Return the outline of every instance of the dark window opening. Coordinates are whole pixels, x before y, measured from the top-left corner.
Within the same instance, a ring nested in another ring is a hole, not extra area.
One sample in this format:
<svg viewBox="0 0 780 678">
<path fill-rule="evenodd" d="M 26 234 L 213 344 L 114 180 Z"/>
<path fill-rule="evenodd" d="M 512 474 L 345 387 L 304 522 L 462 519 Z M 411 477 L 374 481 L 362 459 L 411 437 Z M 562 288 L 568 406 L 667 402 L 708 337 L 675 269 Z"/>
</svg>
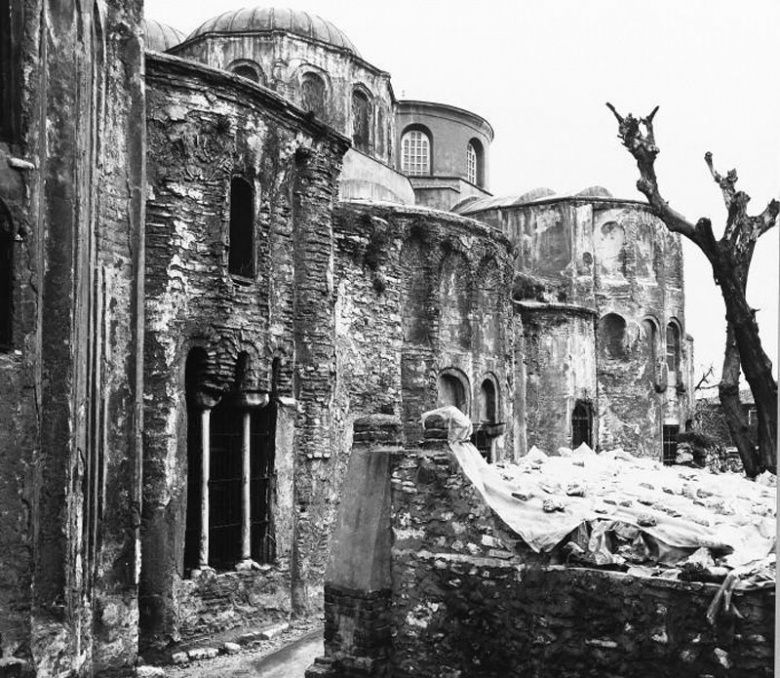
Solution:
<svg viewBox="0 0 780 678">
<path fill-rule="evenodd" d="M 599 339 L 601 350 L 608 358 L 625 358 L 625 342 L 626 322 L 620 315 L 614 314 L 607 314 L 601 320 L 599 324 Z"/>
<path fill-rule="evenodd" d="M 496 387 L 492 380 L 486 378 L 482 383 L 480 389 L 479 414 L 479 418 L 481 422 L 490 423 L 496 423 Z"/>
<path fill-rule="evenodd" d="M 592 448 L 592 432 L 593 424 L 592 409 L 589 403 L 578 399 L 572 412 L 572 435 L 571 448 L 575 449 L 583 443 Z"/>
<path fill-rule="evenodd" d="M 439 376 L 438 383 L 438 406 L 442 407 L 451 405 L 456 407 L 468 415 L 468 407 L 466 393 L 463 383 L 454 375 L 445 373 Z"/>
<path fill-rule="evenodd" d="M 667 365 L 669 372 L 675 374 L 679 371 L 680 361 L 680 331 L 675 323 L 668 323 L 666 333 L 666 343 Z"/>
<path fill-rule="evenodd" d="M 210 469 L 209 492 L 209 565 L 217 570 L 231 569 L 241 558 L 242 514 L 242 439 L 243 425 L 241 413 L 224 400 L 211 411 Z"/>
<path fill-rule="evenodd" d="M 353 124 L 353 144 L 359 151 L 368 152 L 370 147 L 371 112 L 369 99 L 363 92 L 354 90 L 352 100 Z"/>
<path fill-rule="evenodd" d="M 679 431 L 679 426 L 663 426 L 662 439 L 663 448 L 662 457 L 663 464 L 670 465 L 674 463 L 676 459 L 677 447 L 677 439 Z"/>
<path fill-rule="evenodd" d="M 193 569 L 198 567 L 199 561 L 201 485 L 201 408 L 198 403 L 198 393 L 206 380 L 207 362 L 207 353 L 201 348 L 193 348 L 188 355 L 185 368 L 185 390 L 187 406 L 187 494 L 184 563 L 185 569 Z"/>
<path fill-rule="evenodd" d="M 259 83 L 260 79 L 258 75 L 256 70 L 250 66 L 246 65 L 238 65 L 233 68 L 232 71 L 234 74 L 249 80 Z"/>
<path fill-rule="evenodd" d="M 230 199 L 229 258 L 229 270 L 231 274 L 249 277 L 254 277 L 254 197 L 252 188 L 246 180 L 235 176 L 231 182 Z"/>
<path fill-rule="evenodd" d="M 271 563 L 276 556 L 274 533 L 272 521 L 272 505 L 275 452 L 275 434 L 276 408 L 273 401 L 268 406 L 253 413 L 251 425 L 251 475 L 250 479 L 251 529 L 251 549 L 252 559 L 259 563 Z"/>
<path fill-rule="evenodd" d="M 319 118 L 325 118 L 325 110 L 326 88 L 325 83 L 322 78 L 312 72 L 304 75 L 301 83 L 302 97 L 302 106 L 304 110 L 312 112 Z"/>
<path fill-rule="evenodd" d="M 7 350 L 12 346 L 13 323 L 13 293 L 14 231 L 10 215 L 5 205 L 0 200 L 0 350 Z"/>
<path fill-rule="evenodd" d="M 21 3 L 10 0 L 0 0 L 0 140 L 12 142 L 16 139 L 18 132 L 19 79 L 18 75 L 19 63 L 19 38 L 22 26 Z"/>
</svg>

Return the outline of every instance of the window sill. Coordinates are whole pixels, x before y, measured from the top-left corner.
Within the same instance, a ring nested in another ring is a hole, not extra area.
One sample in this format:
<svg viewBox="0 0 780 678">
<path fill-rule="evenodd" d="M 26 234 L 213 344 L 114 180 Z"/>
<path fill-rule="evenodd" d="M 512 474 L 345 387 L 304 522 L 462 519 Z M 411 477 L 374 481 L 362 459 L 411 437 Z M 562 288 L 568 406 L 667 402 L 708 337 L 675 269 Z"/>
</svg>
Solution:
<svg viewBox="0 0 780 678">
<path fill-rule="evenodd" d="M 236 274 L 231 273 L 230 277 L 233 283 L 241 287 L 246 287 L 250 286 L 256 282 L 256 276 L 247 276 Z"/>
</svg>

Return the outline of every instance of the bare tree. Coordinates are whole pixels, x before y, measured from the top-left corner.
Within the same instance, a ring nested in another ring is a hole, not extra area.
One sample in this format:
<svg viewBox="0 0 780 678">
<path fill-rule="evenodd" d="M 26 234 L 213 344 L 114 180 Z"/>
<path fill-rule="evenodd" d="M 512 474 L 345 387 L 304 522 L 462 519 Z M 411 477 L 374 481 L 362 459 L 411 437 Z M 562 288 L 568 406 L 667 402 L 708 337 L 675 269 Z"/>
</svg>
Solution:
<svg viewBox="0 0 780 678">
<path fill-rule="evenodd" d="M 737 170 L 730 170 L 724 177 L 714 169 L 711 152 L 705 153 L 705 160 L 714 180 L 720 187 L 727 210 L 726 226 L 720 239 L 716 239 L 709 218 L 700 218 L 695 225 L 670 206 L 660 193 L 654 165 L 659 149 L 655 144 L 653 119 L 658 110 L 657 105 L 648 116 L 639 119 L 630 114 L 622 116 L 608 103 L 619 124 L 618 135 L 636 161 L 640 175 L 636 186 L 646 197 L 651 206 L 670 231 L 681 234 L 695 244 L 710 262 L 716 284 L 720 287 L 726 310 L 727 337 L 722 378 L 719 387 L 719 394 L 732 436 L 737 446 L 747 474 L 752 477 L 764 470 L 775 472 L 777 431 L 777 384 L 772 376 L 772 365 L 762 346 L 754 311 L 746 301 L 746 287 L 750 265 L 758 238 L 776 224 L 780 203 L 773 199 L 759 215 L 747 215 L 748 194 L 736 189 Z M 754 449 L 740 402 L 738 389 L 740 367 L 753 393 L 758 416 L 758 454 Z"/>
</svg>

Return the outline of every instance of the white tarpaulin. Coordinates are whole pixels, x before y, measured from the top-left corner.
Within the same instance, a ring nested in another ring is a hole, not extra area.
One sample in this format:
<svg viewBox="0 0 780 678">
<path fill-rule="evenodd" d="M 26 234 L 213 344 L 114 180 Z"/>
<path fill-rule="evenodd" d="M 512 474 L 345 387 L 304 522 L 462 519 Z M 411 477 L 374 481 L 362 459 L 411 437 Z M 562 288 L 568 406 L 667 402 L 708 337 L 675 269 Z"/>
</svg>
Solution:
<svg viewBox="0 0 780 678">
<path fill-rule="evenodd" d="M 585 446 L 575 451 L 561 449 L 562 456 L 549 456 L 535 447 L 517 464 L 488 464 L 468 440 L 471 432 L 470 420 L 455 407 L 446 407 L 426 413 L 422 417 L 438 416 L 447 423 L 449 444 L 463 471 L 495 513 L 535 551 L 551 551 L 570 533 L 584 523 L 591 525 L 591 540 L 596 539 L 608 526 L 604 524 L 633 526 L 650 537 L 656 562 L 674 564 L 703 546 L 722 558 L 720 564 L 733 568 L 764 559 L 775 550 L 775 486 L 750 481 L 736 474 L 713 474 L 707 471 L 679 466 L 665 466 L 651 459 L 637 458 L 621 450 L 596 454 Z"/>
</svg>

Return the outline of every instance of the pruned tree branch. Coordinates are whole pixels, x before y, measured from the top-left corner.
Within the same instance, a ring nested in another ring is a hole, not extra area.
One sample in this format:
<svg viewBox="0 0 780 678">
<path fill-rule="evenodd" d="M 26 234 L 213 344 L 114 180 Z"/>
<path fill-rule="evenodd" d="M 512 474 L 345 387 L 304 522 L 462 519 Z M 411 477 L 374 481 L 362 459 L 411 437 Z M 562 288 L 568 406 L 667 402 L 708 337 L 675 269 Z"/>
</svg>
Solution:
<svg viewBox="0 0 780 678">
<path fill-rule="evenodd" d="M 660 107 L 656 106 L 647 117 L 637 119 L 631 114 L 622 117 L 611 103 L 606 103 L 607 107 L 612 111 L 619 124 L 618 136 L 636 161 L 641 175 L 637 183 L 638 190 L 644 194 L 650 204 L 656 211 L 670 230 L 677 232 L 698 243 L 702 237 L 707 237 L 711 230 L 708 220 L 701 228 L 697 228 L 680 213 L 672 208 L 660 193 L 655 172 L 654 163 L 659 150 L 655 143 L 653 119 Z"/>
<path fill-rule="evenodd" d="M 704 385 L 708 383 L 710 378 L 714 373 L 714 366 L 711 364 L 708 369 L 703 375 L 696 385 L 693 390 L 696 391 L 700 390 Z"/>
</svg>

